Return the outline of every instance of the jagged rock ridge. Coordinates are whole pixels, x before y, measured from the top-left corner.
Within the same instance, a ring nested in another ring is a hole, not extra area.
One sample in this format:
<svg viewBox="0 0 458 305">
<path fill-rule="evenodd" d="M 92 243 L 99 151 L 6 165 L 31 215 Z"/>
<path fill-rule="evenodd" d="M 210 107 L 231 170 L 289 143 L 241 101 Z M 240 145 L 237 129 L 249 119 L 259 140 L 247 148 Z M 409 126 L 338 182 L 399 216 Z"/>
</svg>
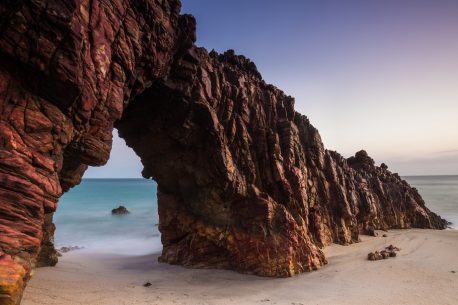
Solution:
<svg viewBox="0 0 458 305">
<path fill-rule="evenodd" d="M 444 228 L 445 221 L 427 209 L 418 192 L 384 166 L 377 168 L 364 151 L 347 160 L 335 152 L 325 150 L 317 131 L 304 116 L 294 111 L 294 99 L 263 81 L 253 62 L 230 51 L 220 54 L 195 47 L 195 20 L 189 15 L 179 15 L 180 1 L 139 0 L 45 1 L 6 0 L 0 6 L 0 304 L 18 304 L 33 266 L 56 264 L 57 256 L 52 243 L 53 231 L 52 214 L 62 193 L 78 183 L 88 166 L 104 165 L 109 156 L 113 126 L 142 159 L 144 176 L 154 178 L 158 184 L 158 200 L 163 246 L 162 261 L 197 267 L 225 268 L 268 276 L 287 276 L 318 268 L 327 261 L 319 247 L 335 242 L 345 244 L 358 241 L 358 234 L 381 228 Z"/>
</svg>

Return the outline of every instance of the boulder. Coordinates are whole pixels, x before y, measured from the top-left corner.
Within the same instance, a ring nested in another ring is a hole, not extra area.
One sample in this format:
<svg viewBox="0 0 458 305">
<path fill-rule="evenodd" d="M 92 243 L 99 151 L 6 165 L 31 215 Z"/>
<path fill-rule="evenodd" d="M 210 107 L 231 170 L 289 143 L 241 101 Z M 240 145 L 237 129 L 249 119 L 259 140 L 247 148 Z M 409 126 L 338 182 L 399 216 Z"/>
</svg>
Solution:
<svg viewBox="0 0 458 305">
<path fill-rule="evenodd" d="M 118 208 L 112 209 L 111 214 L 114 215 L 125 215 L 130 213 L 130 212 L 127 208 L 123 206 L 119 206 Z"/>
<path fill-rule="evenodd" d="M 386 259 L 390 257 L 396 257 L 397 255 L 396 251 L 400 251 L 400 249 L 399 248 L 392 245 L 388 245 L 390 246 L 385 247 L 385 249 L 380 251 L 381 252 L 377 251 L 368 253 L 367 259 L 372 261 L 377 260 Z"/>
</svg>

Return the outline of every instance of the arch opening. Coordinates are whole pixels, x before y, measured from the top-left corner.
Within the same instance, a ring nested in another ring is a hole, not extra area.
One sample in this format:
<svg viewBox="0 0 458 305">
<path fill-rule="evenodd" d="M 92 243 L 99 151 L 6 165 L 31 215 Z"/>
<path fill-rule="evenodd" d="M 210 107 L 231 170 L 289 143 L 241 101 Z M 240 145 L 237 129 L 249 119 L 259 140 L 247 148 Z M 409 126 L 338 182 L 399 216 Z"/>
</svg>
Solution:
<svg viewBox="0 0 458 305">
<path fill-rule="evenodd" d="M 59 207 L 53 215 L 53 221 L 56 226 L 54 237 L 55 247 L 60 250 L 77 249 L 83 248 L 85 252 L 96 253 L 126 255 L 141 255 L 158 252 L 162 249 L 158 227 L 156 182 L 133 175 L 134 171 L 138 173 L 139 161 L 131 150 L 125 146 L 125 142 L 115 136 L 111 156 L 106 166 L 89 169 L 83 177 L 81 183 L 68 191 L 59 199 Z M 112 215 L 110 211 L 120 206 L 125 206 L 130 213 L 123 215 Z M 117 167 L 122 158 L 129 168 Z"/>
</svg>

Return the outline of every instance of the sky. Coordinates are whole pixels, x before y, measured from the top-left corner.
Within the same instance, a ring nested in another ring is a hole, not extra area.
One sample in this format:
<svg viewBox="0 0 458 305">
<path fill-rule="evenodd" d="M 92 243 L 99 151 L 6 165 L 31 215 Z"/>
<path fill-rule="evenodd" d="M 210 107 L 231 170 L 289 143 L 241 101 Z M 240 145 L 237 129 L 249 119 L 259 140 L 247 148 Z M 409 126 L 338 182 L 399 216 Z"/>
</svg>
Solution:
<svg viewBox="0 0 458 305">
<path fill-rule="evenodd" d="M 197 18 L 197 45 L 220 52 L 232 49 L 254 61 L 266 82 L 273 84 L 296 98 L 296 109 L 307 116 L 320 133 L 326 148 L 335 150 L 347 157 L 364 148 L 378 163 L 385 162 L 391 171 L 404 175 L 458 174 L 458 1 L 438 0 L 386 0 L 382 1 L 368 0 L 322 0 L 318 1 L 288 0 L 279 1 L 267 0 L 182 0 L 182 13 L 190 13 Z M 115 130 L 112 157 L 104 168 L 89 169 L 85 177 L 139 177 L 142 167 L 138 158 L 118 137 Z"/>
</svg>

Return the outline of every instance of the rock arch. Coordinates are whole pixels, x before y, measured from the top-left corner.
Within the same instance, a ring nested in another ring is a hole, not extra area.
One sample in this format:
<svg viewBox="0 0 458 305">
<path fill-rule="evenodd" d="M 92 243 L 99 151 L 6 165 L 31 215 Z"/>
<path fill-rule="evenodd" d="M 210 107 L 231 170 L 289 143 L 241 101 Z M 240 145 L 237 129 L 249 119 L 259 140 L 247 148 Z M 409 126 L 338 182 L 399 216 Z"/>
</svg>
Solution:
<svg viewBox="0 0 458 305">
<path fill-rule="evenodd" d="M 226 268 L 267 276 L 288 276 L 318 268 L 327 262 L 319 247 L 335 242 L 345 244 L 358 241 L 358 235 L 379 228 L 445 228 L 445 221 L 428 210 L 416 190 L 386 168 L 375 166 L 373 161 L 363 150 L 349 160 L 324 148 L 317 131 L 304 116 L 294 111 L 294 99 L 273 86 L 265 83 L 251 61 L 230 51 L 220 55 L 195 46 L 195 20 L 191 15 L 180 15 L 179 0 L 158 1 L 148 0 L 70 0 L 42 1 L 8 0 L 0 4 L 0 304 L 18 304 L 33 267 L 57 262 L 52 242 L 53 231 L 52 216 L 61 194 L 78 183 L 87 167 L 102 165 L 109 159 L 113 126 L 142 159 L 144 177 L 154 177 L 159 187 L 158 201 L 163 245 L 162 261 L 198 267 Z"/>
</svg>

